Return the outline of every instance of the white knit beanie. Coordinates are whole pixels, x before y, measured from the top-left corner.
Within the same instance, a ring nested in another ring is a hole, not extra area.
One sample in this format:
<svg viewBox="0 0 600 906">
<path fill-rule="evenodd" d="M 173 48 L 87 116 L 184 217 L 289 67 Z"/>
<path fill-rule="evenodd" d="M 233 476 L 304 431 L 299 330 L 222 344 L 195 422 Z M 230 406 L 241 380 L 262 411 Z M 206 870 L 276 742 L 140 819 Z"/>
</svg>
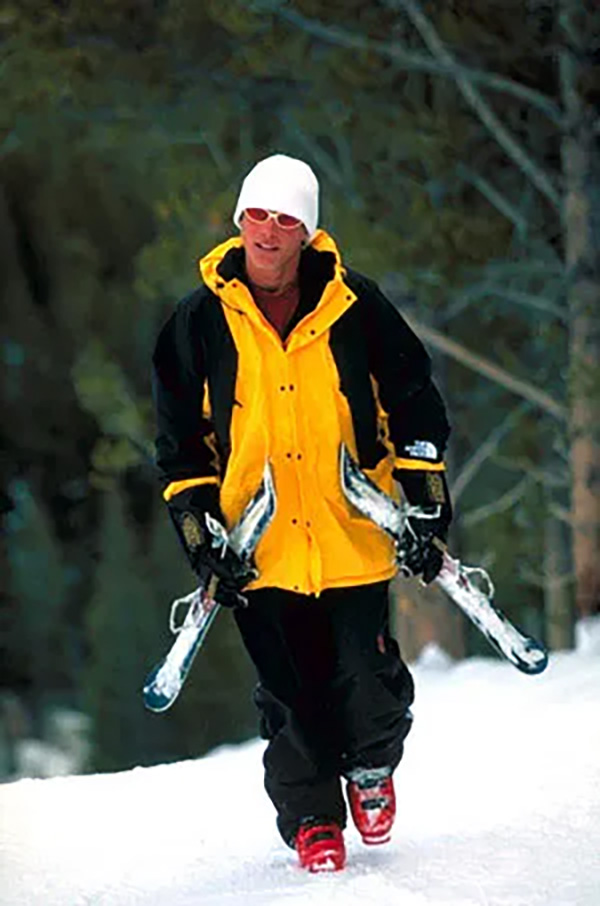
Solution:
<svg viewBox="0 0 600 906">
<path fill-rule="evenodd" d="M 304 225 L 311 240 L 316 230 L 318 221 L 319 187 L 317 179 L 311 167 L 303 161 L 281 154 L 277 154 L 264 159 L 255 165 L 243 181 L 233 217 L 234 223 L 239 227 L 243 211 L 247 208 L 257 207 L 298 217 Z"/>
</svg>

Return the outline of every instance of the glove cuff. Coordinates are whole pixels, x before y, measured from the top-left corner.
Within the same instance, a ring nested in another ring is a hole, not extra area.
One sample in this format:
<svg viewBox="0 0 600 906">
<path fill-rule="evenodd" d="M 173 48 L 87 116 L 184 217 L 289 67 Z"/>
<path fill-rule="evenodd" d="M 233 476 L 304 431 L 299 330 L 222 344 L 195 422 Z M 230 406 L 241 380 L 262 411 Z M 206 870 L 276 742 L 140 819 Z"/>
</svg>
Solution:
<svg viewBox="0 0 600 906">
<path fill-rule="evenodd" d="M 398 468 L 393 471 L 393 478 L 400 483 L 405 497 L 409 504 L 426 508 L 441 506 L 441 512 L 436 534 L 445 541 L 449 526 L 452 520 L 453 512 L 445 471 L 402 469 Z"/>
<path fill-rule="evenodd" d="M 191 566 L 195 572 L 199 574 L 198 551 L 205 544 L 207 531 L 205 516 L 207 513 L 218 521 L 224 526 L 225 522 L 219 503 L 219 489 L 217 485 L 212 483 L 192 487 L 185 490 L 172 497 L 167 504 L 169 512 L 177 532 L 178 537 L 185 551 Z"/>
</svg>

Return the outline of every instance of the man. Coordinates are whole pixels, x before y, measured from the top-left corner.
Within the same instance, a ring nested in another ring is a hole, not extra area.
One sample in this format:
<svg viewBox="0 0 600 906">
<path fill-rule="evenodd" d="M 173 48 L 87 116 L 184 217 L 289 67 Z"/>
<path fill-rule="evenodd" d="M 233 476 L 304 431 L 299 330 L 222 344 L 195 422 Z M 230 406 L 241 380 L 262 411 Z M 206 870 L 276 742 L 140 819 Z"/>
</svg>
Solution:
<svg viewBox="0 0 600 906">
<path fill-rule="evenodd" d="M 254 695 L 267 745 L 264 760 L 266 789 L 276 809 L 282 839 L 297 850 L 301 866 L 313 871 L 343 868 L 345 858 L 343 831 L 346 821 L 343 779 L 353 820 L 365 844 L 389 841 L 396 808 L 392 774 L 400 760 L 411 721 L 413 682 L 389 630 L 388 586 L 398 567 L 398 553 L 382 530 L 351 507 L 340 486 L 339 449 L 344 442 L 367 474 L 387 493 L 396 497 L 395 478 L 409 501 L 439 514 L 435 518 L 412 519 L 401 564 L 405 570 L 431 582 L 441 567 L 440 541 L 445 540 L 451 515 L 442 459 L 449 432 L 443 401 L 430 378 L 430 361 L 420 341 L 372 281 L 344 266 L 334 240 L 318 226 L 318 182 L 309 165 L 279 153 L 259 162 L 244 179 L 233 216 L 241 235 L 216 247 L 200 261 L 201 286 L 181 301 L 159 336 L 154 359 L 158 430 L 157 459 L 164 483 L 164 495 L 189 561 L 202 581 L 218 574 L 217 601 L 234 607 L 235 620 L 260 678 Z M 202 531 L 207 512 L 230 529 L 258 488 L 267 459 L 273 471 L 278 503 L 275 517 L 256 548 L 255 570 L 240 562 L 232 550 L 217 561 Z"/>
</svg>

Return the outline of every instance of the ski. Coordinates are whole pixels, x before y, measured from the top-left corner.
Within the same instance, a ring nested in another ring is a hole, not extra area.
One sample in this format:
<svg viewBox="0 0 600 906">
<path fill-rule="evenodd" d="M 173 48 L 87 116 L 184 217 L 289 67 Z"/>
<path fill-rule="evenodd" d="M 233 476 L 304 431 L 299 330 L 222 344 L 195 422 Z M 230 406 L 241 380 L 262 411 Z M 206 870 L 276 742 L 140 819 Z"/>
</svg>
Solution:
<svg viewBox="0 0 600 906">
<path fill-rule="evenodd" d="M 189 594 L 172 602 L 170 614 L 170 630 L 176 637 L 167 654 L 147 675 L 143 688 L 143 700 L 146 707 L 153 712 L 163 712 L 171 707 L 179 695 L 189 673 L 196 655 L 201 647 L 216 616 L 221 608 L 213 597 L 217 580 L 213 577 L 206 587 L 200 586 Z M 212 537 L 214 546 L 222 549 L 229 544 L 242 559 L 250 560 L 258 542 L 273 519 L 276 506 L 276 497 L 271 468 L 267 462 L 260 487 L 244 511 L 239 521 L 229 533 L 215 520 L 208 516 L 207 525 Z M 183 606 L 187 608 L 183 621 L 178 623 L 177 614 Z"/>
<path fill-rule="evenodd" d="M 146 708 L 157 713 L 165 711 L 170 708 L 177 698 L 189 673 L 196 654 L 202 645 L 211 626 L 221 606 L 200 586 L 188 595 L 173 602 L 171 612 L 170 630 L 177 636 L 166 656 L 150 671 L 146 678 L 143 689 L 143 698 Z M 187 605 L 188 609 L 182 625 L 175 625 L 175 614 L 180 605 Z"/>
<path fill-rule="evenodd" d="M 530 675 L 541 673 L 548 665 L 548 653 L 544 646 L 532 637 L 524 634 L 493 604 L 494 592 L 493 582 L 483 568 L 465 566 L 444 551 L 442 569 L 434 581 L 463 612 L 501 655 L 521 671 Z M 342 487 L 347 498 L 356 509 L 377 524 L 392 538 L 399 550 L 407 519 L 412 514 L 421 512 L 419 508 L 397 503 L 374 484 L 362 471 L 353 459 L 346 447 L 342 445 L 340 451 L 340 470 Z"/>
</svg>

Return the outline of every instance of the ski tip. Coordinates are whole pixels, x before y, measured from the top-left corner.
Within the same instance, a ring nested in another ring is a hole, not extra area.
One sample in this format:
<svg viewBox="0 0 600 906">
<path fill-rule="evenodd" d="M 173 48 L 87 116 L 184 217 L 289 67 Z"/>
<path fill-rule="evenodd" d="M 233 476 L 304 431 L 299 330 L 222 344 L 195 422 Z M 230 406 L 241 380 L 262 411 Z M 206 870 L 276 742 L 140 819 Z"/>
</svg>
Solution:
<svg viewBox="0 0 600 906">
<path fill-rule="evenodd" d="M 520 659 L 518 666 L 520 670 L 528 675 L 537 675 L 543 672 L 547 667 L 549 658 L 547 650 L 539 645 L 535 645 L 529 652 L 530 659 L 526 660 Z"/>
<path fill-rule="evenodd" d="M 142 693 L 144 706 L 149 710 L 155 713 L 160 713 L 165 711 L 173 704 L 173 699 L 157 692 L 154 688 L 145 686 Z"/>
<path fill-rule="evenodd" d="M 142 690 L 143 701 L 146 708 L 155 713 L 160 713 L 166 711 L 174 702 L 176 695 L 166 693 L 160 689 L 157 678 L 164 663 L 163 661 L 148 674 Z"/>
<path fill-rule="evenodd" d="M 173 703 L 172 699 L 166 698 L 163 696 L 155 694 L 152 690 L 143 689 L 143 701 L 146 708 L 154 713 L 161 713 L 167 710 Z"/>
</svg>

